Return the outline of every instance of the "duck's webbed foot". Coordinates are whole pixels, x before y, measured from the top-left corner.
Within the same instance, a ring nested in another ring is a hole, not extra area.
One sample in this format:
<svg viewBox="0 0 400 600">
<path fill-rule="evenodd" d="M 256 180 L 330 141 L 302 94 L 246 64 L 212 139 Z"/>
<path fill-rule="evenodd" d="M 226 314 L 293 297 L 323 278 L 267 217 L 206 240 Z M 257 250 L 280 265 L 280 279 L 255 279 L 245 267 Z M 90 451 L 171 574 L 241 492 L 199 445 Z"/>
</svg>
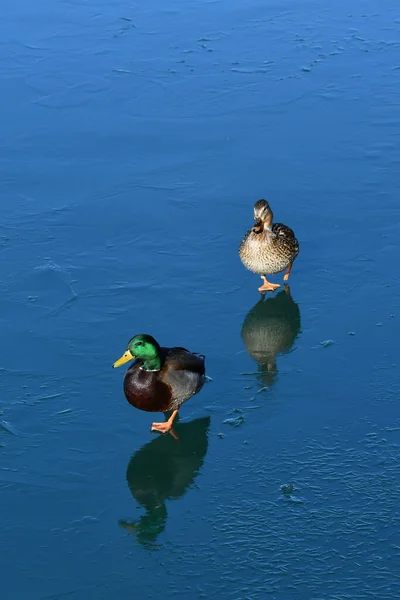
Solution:
<svg viewBox="0 0 400 600">
<path fill-rule="evenodd" d="M 258 288 L 259 293 L 260 292 L 273 291 L 279 288 L 280 286 L 279 284 L 275 284 L 268 282 L 265 276 L 261 276 L 261 277 L 264 282 L 262 286 Z"/>
<path fill-rule="evenodd" d="M 169 432 L 171 432 L 173 436 L 174 437 L 175 437 L 172 431 L 172 428 L 173 422 L 178 412 L 178 409 L 175 409 L 170 417 L 166 422 L 160 423 L 155 423 L 157 422 L 152 423 L 151 431 L 154 431 L 165 434 Z"/>
</svg>

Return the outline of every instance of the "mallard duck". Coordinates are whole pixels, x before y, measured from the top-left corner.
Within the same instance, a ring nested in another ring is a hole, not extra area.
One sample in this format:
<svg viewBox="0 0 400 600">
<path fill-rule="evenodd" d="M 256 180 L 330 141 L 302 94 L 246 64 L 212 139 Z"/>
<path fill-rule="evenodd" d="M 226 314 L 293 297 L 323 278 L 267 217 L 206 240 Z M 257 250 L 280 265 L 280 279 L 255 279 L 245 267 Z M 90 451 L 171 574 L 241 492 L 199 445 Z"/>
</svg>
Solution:
<svg viewBox="0 0 400 600">
<path fill-rule="evenodd" d="M 239 254 L 242 262 L 246 268 L 255 273 L 260 275 L 264 283 L 258 288 L 260 292 L 273 291 L 281 286 L 267 281 L 266 275 L 279 273 L 286 269 L 284 281 L 288 280 L 293 263 L 299 252 L 299 245 L 294 233 L 288 226 L 278 223 L 273 223 L 273 213 L 267 201 L 262 199 L 257 201 L 254 206 L 254 213 L 255 225 L 248 230 L 240 245 Z"/>
<path fill-rule="evenodd" d="M 261 380 L 264 385 L 273 385 L 278 371 L 276 361 L 277 355 L 289 353 L 301 329 L 301 319 L 299 307 L 291 296 L 289 286 L 285 284 L 285 290 L 265 300 L 263 296 L 250 310 L 246 316 L 242 326 L 241 335 L 249 356 L 257 362 Z"/>
<path fill-rule="evenodd" d="M 148 412 L 162 412 L 173 411 L 169 419 L 163 423 L 153 423 L 151 430 L 166 433 L 170 431 L 180 406 L 187 400 L 200 391 L 206 381 L 205 370 L 205 356 L 196 353 L 192 353 L 181 347 L 166 348 L 160 346 L 152 336 L 145 334 L 138 334 L 129 341 L 126 352 L 112 365 L 115 369 L 131 360 L 136 359 L 127 371 L 124 380 L 124 393 L 129 403 L 135 407 Z"/>
<path fill-rule="evenodd" d="M 169 436 L 159 436 L 139 449 L 131 458 L 127 468 L 126 477 L 128 485 L 133 497 L 145 508 L 146 513 L 140 517 L 139 521 L 127 520 L 120 520 L 119 525 L 128 531 L 137 534 L 138 542 L 147 546 L 154 545 L 157 538 L 164 529 L 167 522 L 167 511 L 166 502 L 180 498 L 189 490 L 202 467 L 208 447 L 208 432 L 210 424 L 210 417 L 199 418 L 187 423 L 179 423 L 179 414 L 173 426 L 179 438 L 179 445 Z"/>
</svg>

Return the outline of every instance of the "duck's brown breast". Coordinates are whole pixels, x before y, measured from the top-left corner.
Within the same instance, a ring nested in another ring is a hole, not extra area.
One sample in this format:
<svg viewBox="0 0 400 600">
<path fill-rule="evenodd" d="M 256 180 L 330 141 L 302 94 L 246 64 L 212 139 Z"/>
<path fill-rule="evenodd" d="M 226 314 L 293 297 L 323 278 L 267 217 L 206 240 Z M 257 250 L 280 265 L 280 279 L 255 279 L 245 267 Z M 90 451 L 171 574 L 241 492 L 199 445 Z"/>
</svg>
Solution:
<svg viewBox="0 0 400 600">
<path fill-rule="evenodd" d="M 146 371 L 136 366 L 127 371 L 124 380 L 124 389 L 125 397 L 131 405 L 141 410 L 152 412 L 164 412 L 170 409 L 172 398 L 170 387 L 159 379 L 160 371 Z"/>
</svg>

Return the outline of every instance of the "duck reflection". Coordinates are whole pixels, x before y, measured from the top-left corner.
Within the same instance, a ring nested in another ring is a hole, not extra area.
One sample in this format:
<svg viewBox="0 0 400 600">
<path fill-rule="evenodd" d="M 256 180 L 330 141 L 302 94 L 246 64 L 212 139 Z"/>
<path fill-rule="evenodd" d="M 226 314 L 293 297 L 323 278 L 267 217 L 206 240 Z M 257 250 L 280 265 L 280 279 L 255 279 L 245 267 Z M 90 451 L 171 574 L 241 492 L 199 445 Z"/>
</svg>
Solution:
<svg viewBox="0 0 400 600">
<path fill-rule="evenodd" d="M 154 546 L 158 536 L 165 529 L 167 518 L 166 500 L 175 499 L 183 496 L 195 479 L 201 468 L 208 448 L 208 433 L 210 422 L 210 417 L 193 420 L 188 423 L 180 423 L 176 420 L 174 424 L 174 432 L 178 439 L 174 439 L 171 435 L 159 436 L 139 449 L 131 458 L 127 468 L 126 477 L 128 485 L 133 497 L 143 506 L 146 512 L 138 521 L 119 521 L 120 525 L 131 532 L 136 533 L 139 543 L 146 546 Z"/>
<path fill-rule="evenodd" d="M 276 364 L 276 358 L 278 354 L 284 354 L 290 351 L 301 329 L 301 320 L 299 307 L 296 302 L 292 299 L 289 286 L 285 284 L 285 289 L 270 298 L 264 295 L 261 299 L 247 314 L 242 325 L 241 335 L 248 353 L 258 364 L 259 378 L 263 385 L 272 386 L 276 380 L 278 371 Z"/>
</svg>

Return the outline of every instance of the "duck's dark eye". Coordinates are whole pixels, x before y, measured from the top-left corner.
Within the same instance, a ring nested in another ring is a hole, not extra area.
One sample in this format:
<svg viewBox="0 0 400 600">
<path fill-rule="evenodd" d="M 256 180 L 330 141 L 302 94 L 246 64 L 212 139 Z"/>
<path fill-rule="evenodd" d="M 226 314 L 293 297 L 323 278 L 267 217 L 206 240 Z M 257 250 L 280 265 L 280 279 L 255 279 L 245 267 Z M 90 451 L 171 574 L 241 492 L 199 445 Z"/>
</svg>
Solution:
<svg viewBox="0 0 400 600">
<path fill-rule="evenodd" d="M 134 345 L 137 346 L 141 346 L 144 344 L 142 342 L 138 342 Z"/>
</svg>

